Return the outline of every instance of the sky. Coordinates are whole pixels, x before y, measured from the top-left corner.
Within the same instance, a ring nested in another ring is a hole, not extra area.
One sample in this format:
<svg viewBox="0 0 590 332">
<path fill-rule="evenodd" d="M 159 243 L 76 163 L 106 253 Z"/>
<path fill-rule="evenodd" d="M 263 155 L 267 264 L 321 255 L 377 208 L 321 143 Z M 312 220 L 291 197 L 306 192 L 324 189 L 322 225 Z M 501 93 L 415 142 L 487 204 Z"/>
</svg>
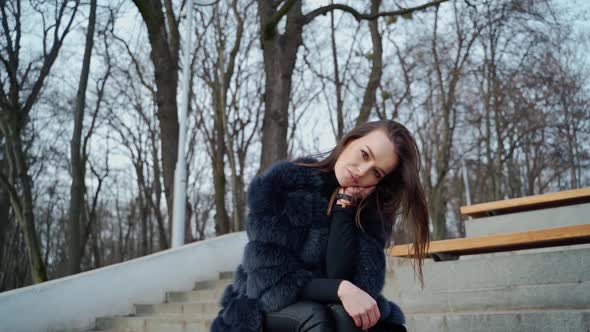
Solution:
<svg viewBox="0 0 590 332">
<path fill-rule="evenodd" d="M 68 38 L 51 73 L 58 73 L 58 78 L 53 80 L 52 83 L 59 83 L 62 89 L 75 93 L 80 71 L 82 54 L 84 47 L 84 30 L 86 22 L 84 12 L 77 22 L 77 29 Z M 300 125 L 297 137 L 296 151 L 316 152 L 314 148 L 323 151 L 329 150 L 335 145 L 327 110 L 321 103 L 314 103 L 308 115 L 304 117 Z M 145 38 L 140 38 L 141 33 L 145 35 L 145 26 L 131 1 L 127 1 L 122 5 L 126 12 L 118 21 L 114 31 L 119 31 L 119 35 L 128 40 L 132 49 L 143 49 L 148 52 L 150 47 Z M 590 0 L 560 0 L 555 2 L 558 8 L 558 15 L 563 15 L 574 22 L 575 30 L 579 33 L 588 36 L 590 31 L 590 21 L 586 21 L 583 17 L 590 17 Z M 23 24 L 30 33 L 23 40 L 23 53 L 32 54 L 40 49 L 39 36 L 35 29 L 41 22 L 37 19 L 30 19 Z M 123 153 L 112 155 L 110 161 L 117 167 L 127 170 L 132 177 L 134 176 L 129 163 L 128 157 Z M 329 4 L 329 0 L 305 0 L 304 12 L 319 6 Z M 106 149 L 105 142 L 97 138 L 94 147 L 98 151 Z M 93 61 L 91 71 L 100 73 L 101 69 L 97 62 Z M 344 33 L 336 37 L 344 43 L 348 38 Z M 370 47 L 370 37 L 361 42 L 365 47 Z M 394 38 L 401 41 L 405 38 L 402 29 L 400 34 Z M 63 143 L 69 141 L 71 133 L 66 131 L 67 138 L 62 138 Z M 182 82 L 179 82 L 179 95 L 181 92 Z M 423 3 L 421 1 L 413 1 L 409 4 Z M 184 36 L 186 30 L 181 30 L 181 35 Z M 384 47 L 388 47 L 387 42 L 384 40 Z M 193 165 L 197 170 L 200 165 Z M 178 74 L 180 80 L 183 74 Z M 63 104 L 66 108 L 68 104 Z M 197 163 L 200 158 L 196 158 Z M 132 183 L 132 179 L 127 179 Z M 52 112 L 47 115 L 51 116 Z"/>
</svg>

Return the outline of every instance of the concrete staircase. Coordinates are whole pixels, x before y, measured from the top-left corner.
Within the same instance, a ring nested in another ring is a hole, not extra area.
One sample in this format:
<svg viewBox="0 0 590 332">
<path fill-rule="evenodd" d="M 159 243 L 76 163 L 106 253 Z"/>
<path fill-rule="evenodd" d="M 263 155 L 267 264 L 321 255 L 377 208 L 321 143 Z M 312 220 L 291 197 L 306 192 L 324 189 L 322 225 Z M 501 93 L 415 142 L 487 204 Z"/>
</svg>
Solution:
<svg viewBox="0 0 590 332">
<path fill-rule="evenodd" d="M 424 266 L 425 287 L 421 290 L 409 261 L 397 258 L 388 258 L 388 272 L 384 292 L 385 296 L 401 306 L 407 318 L 408 331 L 557 331 L 590 332 L 590 245 L 571 246 L 482 255 L 467 256 L 455 261 L 435 262 L 427 259 Z M 218 280 L 198 281 L 193 291 L 184 292 L 167 292 L 163 304 L 136 304 L 134 316 L 102 317 L 96 320 L 96 331 L 159 332 L 194 332 L 209 331 L 210 324 L 220 308 L 217 304 L 226 285 L 232 282 L 233 272 L 221 272 Z"/>
<path fill-rule="evenodd" d="M 165 303 L 157 304 L 135 304 L 135 316 L 105 317 L 97 318 L 96 327 L 97 331 L 152 332 L 194 332 L 209 331 L 211 323 L 220 309 L 218 302 L 226 286 L 232 282 L 234 272 L 221 272 L 218 280 L 209 280 L 196 282 L 194 290 L 185 292 L 166 292 Z"/>
<path fill-rule="evenodd" d="M 407 316 L 409 330 L 414 331 L 570 331 L 590 332 L 590 248 L 586 245 L 571 246 L 463 257 L 458 261 L 430 262 L 424 266 L 425 286 L 422 291 L 413 280 L 413 272 L 407 267 L 397 267 L 395 281 L 386 284 L 384 292 L 393 299 L 397 299 Z"/>
</svg>

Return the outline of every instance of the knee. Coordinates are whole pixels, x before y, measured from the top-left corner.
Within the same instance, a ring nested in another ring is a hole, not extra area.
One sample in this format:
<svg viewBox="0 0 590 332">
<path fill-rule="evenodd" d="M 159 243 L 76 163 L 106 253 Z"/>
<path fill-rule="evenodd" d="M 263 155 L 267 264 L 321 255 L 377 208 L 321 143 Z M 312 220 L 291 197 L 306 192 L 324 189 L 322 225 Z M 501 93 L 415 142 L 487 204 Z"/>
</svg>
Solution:
<svg viewBox="0 0 590 332">
<path fill-rule="evenodd" d="M 270 332 L 281 331 L 322 332 L 330 332 L 335 331 L 328 308 L 323 304 L 310 301 L 300 301 L 289 306 L 277 312 L 270 313 L 266 315 L 264 330 Z"/>
<path fill-rule="evenodd" d="M 335 328 L 337 331 L 344 332 L 357 332 L 362 330 L 358 327 L 356 325 L 353 318 L 351 317 L 345 309 L 342 304 L 330 304 L 328 306 L 329 312 L 333 319 Z"/>
<path fill-rule="evenodd" d="M 306 307 L 308 314 L 309 319 L 303 322 L 298 331 L 315 332 L 330 332 L 335 331 L 334 328 L 329 309 L 327 308 L 325 304 L 314 302 L 305 302 L 301 303 Z"/>
</svg>

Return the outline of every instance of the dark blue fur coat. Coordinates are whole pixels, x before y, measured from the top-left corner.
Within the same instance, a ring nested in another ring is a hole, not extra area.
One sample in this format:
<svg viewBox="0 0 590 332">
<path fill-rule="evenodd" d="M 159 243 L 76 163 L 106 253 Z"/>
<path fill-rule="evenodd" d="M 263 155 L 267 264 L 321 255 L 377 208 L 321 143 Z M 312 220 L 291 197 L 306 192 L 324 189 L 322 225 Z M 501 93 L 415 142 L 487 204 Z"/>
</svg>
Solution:
<svg viewBox="0 0 590 332">
<path fill-rule="evenodd" d="M 247 205 L 249 209 L 245 222 L 247 234 L 249 241 L 245 247 L 241 264 L 236 269 L 233 282 L 225 289 L 220 301 L 221 309 L 211 325 L 211 332 L 262 332 L 264 313 L 277 311 L 296 302 L 299 290 L 311 279 L 322 276 L 320 270 L 321 255 L 325 252 L 329 230 L 329 218 L 326 214 L 328 200 L 321 193 L 323 181 L 320 171 L 314 168 L 298 166 L 287 160 L 282 160 L 274 163 L 251 181 L 247 191 Z M 359 232 L 359 248 L 354 276 L 350 281 L 375 299 L 381 312 L 380 321 L 402 325 L 405 324 L 405 317 L 399 306 L 381 295 L 385 279 L 385 258 L 383 237 L 376 237 L 364 232 Z M 301 158 L 296 161 L 311 162 L 316 160 L 309 158 Z"/>
</svg>

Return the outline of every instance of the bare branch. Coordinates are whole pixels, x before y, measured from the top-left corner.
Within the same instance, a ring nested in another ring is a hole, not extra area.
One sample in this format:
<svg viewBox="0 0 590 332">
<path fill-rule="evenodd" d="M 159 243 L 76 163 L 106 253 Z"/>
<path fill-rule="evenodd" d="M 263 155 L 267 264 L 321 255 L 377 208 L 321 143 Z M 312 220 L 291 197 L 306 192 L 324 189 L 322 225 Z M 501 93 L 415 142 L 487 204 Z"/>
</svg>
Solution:
<svg viewBox="0 0 590 332">
<path fill-rule="evenodd" d="M 282 18 L 282 17 L 286 15 L 291 8 L 295 3 L 297 1 L 302 1 L 300 0 L 287 0 L 285 4 L 274 14 L 264 26 L 263 33 L 263 39 L 271 39 L 274 32 L 274 30 Z"/>
<path fill-rule="evenodd" d="M 319 15 L 324 15 L 333 10 L 340 10 L 352 14 L 357 21 L 366 20 L 374 20 L 380 17 L 391 16 L 397 16 L 409 14 L 417 11 L 421 11 L 431 7 L 440 5 L 440 4 L 449 1 L 447 0 L 434 0 L 436 1 L 429 2 L 419 6 L 400 9 L 399 10 L 382 12 L 374 14 L 366 14 L 358 12 L 357 10 L 349 6 L 341 4 L 334 4 L 321 7 L 314 10 L 304 15 L 302 24 L 306 24 L 310 22 Z"/>
</svg>

